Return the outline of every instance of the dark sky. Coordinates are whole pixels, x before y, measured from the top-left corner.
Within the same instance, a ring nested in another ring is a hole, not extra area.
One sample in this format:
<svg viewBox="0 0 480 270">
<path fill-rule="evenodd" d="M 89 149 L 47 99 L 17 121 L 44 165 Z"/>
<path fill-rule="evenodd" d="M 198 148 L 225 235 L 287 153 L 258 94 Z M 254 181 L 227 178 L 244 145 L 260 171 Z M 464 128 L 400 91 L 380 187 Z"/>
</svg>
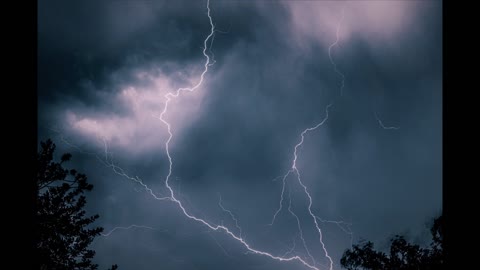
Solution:
<svg viewBox="0 0 480 270">
<path fill-rule="evenodd" d="M 242 231 L 242 237 L 253 248 L 279 256 L 299 256 L 312 261 L 303 245 L 295 217 L 288 210 L 290 193 L 292 211 L 299 217 L 306 245 L 319 269 L 328 269 L 328 263 L 308 208 L 308 198 L 294 175 L 287 177 L 283 208 L 272 227 L 268 225 L 279 205 L 283 176 L 292 166 L 293 153 L 302 131 L 317 124 L 325 118 L 327 105 L 332 104 L 325 124 L 306 134 L 303 145 L 298 150 L 297 166 L 312 198 L 312 212 L 322 219 L 350 223 L 354 243 L 361 239 L 373 240 L 380 249 L 388 244 L 388 237 L 398 233 L 419 244 L 426 244 L 430 221 L 442 211 L 442 1 L 260 1 L 210 0 L 211 16 L 216 29 L 206 51 L 212 61 L 201 85 L 193 92 L 184 92 L 170 103 L 165 118 L 171 125 L 174 136 L 170 144 L 173 168 L 170 184 L 188 212 L 213 224 L 224 225 L 238 236 L 240 232 L 228 212 L 222 210 L 219 203 L 234 214 Z M 88 196 L 88 212 L 101 215 L 97 223 L 108 232 L 117 226 L 128 227 L 134 224 L 151 228 L 116 229 L 109 236 L 97 238 L 91 246 L 98 252 L 95 260 L 103 269 L 115 262 L 123 269 L 309 269 L 298 261 L 282 262 L 251 253 L 235 239 L 223 232 L 216 232 L 184 215 L 176 203 L 156 200 L 139 184 L 117 174 L 103 163 L 106 158 L 123 169 L 126 174 L 140 178 L 157 196 L 169 194 L 164 182 L 169 170 L 165 144 L 168 137 L 166 127 L 158 118 L 165 105 L 165 95 L 181 87 L 191 87 L 198 83 L 206 60 L 202 53 L 204 40 L 211 31 L 205 1 L 128 0 L 74 1 L 41 0 L 38 4 L 38 68 L 39 140 L 53 139 L 59 151 L 74 154 L 70 166 L 86 173 L 95 188 Z M 319 221 L 325 245 L 338 270 L 341 253 L 350 246 L 351 237 L 345 225 Z M 341 92 L 342 78 L 335 68 L 344 76 L 344 88 Z"/>
</svg>

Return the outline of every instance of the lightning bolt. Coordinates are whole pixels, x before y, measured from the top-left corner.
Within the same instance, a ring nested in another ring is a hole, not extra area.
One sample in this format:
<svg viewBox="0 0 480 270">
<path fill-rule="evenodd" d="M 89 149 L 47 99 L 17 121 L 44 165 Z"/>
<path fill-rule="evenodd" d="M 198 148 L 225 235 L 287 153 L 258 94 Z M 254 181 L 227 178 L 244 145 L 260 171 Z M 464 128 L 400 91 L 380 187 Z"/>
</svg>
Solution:
<svg viewBox="0 0 480 270">
<path fill-rule="evenodd" d="M 286 253 L 282 256 L 284 257 L 291 253 L 295 250 L 296 246 L 296 242 L 294 237 L 293 239 L 293 243 L 292 248 L 291 248 L 285 252 Z"/>
<path fill-rule="evenodd" d="M 167 196 L 161 197 L 157 196 L 151 188 L 150 188 L 137 176 L 134 177 L 129 175 L 125 172 L 123 168 L 120 167 L 113 163 L 113 159 L 108 160 L 109 154 L 108 149 L 108 145 L 105 139 L 104 138 L 105 159 L 105 161 L 101 160 L 102 163 L 113 170 L 113 172 L 120 176 L 128 179 L 139 184 L 140 185 L 153 197 L 157 200 L 171 200 L 171 197 Z"/>
<path fill-rule="evenodd" d="M 324 119 L 314 126 L 307 128 L 301 132 L 300 137 L 301 137 L 300 142 L 295 145 L 294 150 L 294 155 L 291 168 L 287 172 L 282 179 L 282 189 L 280 198 L 279 207 L 273 216 L 272 221 L 269 225 L 273 225 L 277 216 L 281 211 L 283 207 L 284 193 L 287 179 L 290 174 L 295 174 L 298 182 L 302 187 L 306 196 L 308 197 L 309 204 L 308 205 L 308 211 L 313 220 L 319 236 L 319 240 L 323 250 L 330 264 L 329 270 L 333 269 L 333 261 L 328 252 L 323 241 L 323 235 L 317 220 L 324 222 L 329 222 L 337 224 L 341 229 L 351 235 L 353 234 L 348 226 L 348 231 L 342 226 L 343 222 L 335 221 L 327 221 L 323 220 L 314 214 L 311 208 L 313 203 L 312 198 L 306 186 L 301 179 L 301 175 L 296 165 L 298 157 L 298 149 L 303 145 L 305 137 L 307 133 L 315 130 L 324 124 L 328 117 L 329 109 L 333 104 L 326 105 L 326 115 Z M 340 28 L 342 21 L 344 20 L 345 6 L 343 6 L 340 20 L 336 29 L 336 39 L 328 48 L 328 53 L 330 61 L 333 66 L 334 70 L 341 78 L 340 94 L 342 97 L 345 84 L 345 75 L 339 71 L 335 62 L 332 56 L 332 48 L 338 45 Z M 301 237 L 305 248 L 310 256 L 311 257 L 302 235 L 302 232 L 298 217 L 291 211 L 291 207 L 289 204 L 289 212 L 296 217 Z M 312 257 L 312 259 L 315 264 L 315 262 Z M 290 203 L 291 205 L 291 198 Z"/>
<path fill-rule="evenodd" d="M 328 104 L 326 108 L 326 115 L 323 120 L 313 127 L 308 128 L 304 130 L 301 134 L 301 139 L 299 143 L 295 146 L 294 151 L 294 158 L 291 170 L 296 174 L 298 182 L 303 188 L 305 193 L 309 200 L 308 211 L 310 215 L 313 219 L 316 228 L 319 234 L 319 240 L 321 244 L 326 257 L 328 258 L 330 265 L 330 270 L 334 269 L 333 268 L 333 261 L 331 257 L 330 257 L 323 241 L 323 235 L 321 230 L 317 221 L 317 217 L 313 213 L 311 209 L 313 203 L 312 198 L 307 188 L 301 180 L 300 172 L 296 166 L 297 159 L 298 157 L 297 152 L 299 147 L 303 144 L 305 136 L 307 133 L 315 130 L 319 127 L 323 125 L 330 115 L 328 110 L 332 104 Z"/>
<path fill-rule="evenodd" d="M 341 24 L 344 19 L 345 4 L 342 9 L 341 18 L 337 26 L 336 31 L 336 38 L 335 42 L 330 45 L 328 49 L 328 53 L 330 61 L 334 68 L 334 71 L 341 77 L 340 96 L 344 95 L 343 94 L 343 90 L 345 85 L 345 75 L 341 72 L 339 71 L 335 62 L 333 59 L 331 52 L 333 47 L 337 46 L 337 45 L 339 41 L 339 36 L 340 28 Z"/>
<path fill-rule="evenodd" d="M 65 138 L 63 133 L 59 130 L 55 128 L 49 128 L 49 130 L 57 134 L 57 135 L 63 143 L 69 147 L 73 148 L 80 153 L 90 155 L 96 155 L 96 153 L 90 152 L 85 151 L 78 146 L 72 143 Z"/>
<path fill-rule="evenodd" d="M 349 235 L 350 235 L 351 245 L 352 247 L 353 243 L 353 232 L 351 228 L 352 225 L 353 224 L 342 221 L 324 220 L 319 217 L 316 217 L 320 222 L 325 223 L 330 223 L 335 224 L 344 232 Z"/>
<path fill-rule="evenodd" d="M 204 69 L 197 84 L 192 87 L 186 88 L 178 88 L 175 92 L 166 94 L 165 97 L 166 100 L 164 109 L 158 118 L 167 127 L 168 137 L 165 143 L 165 151 L 168 159 L 169 165 L 168 173 L 165 179 L 165 185 L 170 192 L 169 199 L 178 206 L 186 217 L 197 222 L 202 224 L 215 231 L 222 231 L 243 245 L 249 252 L 260 255 L 263 255 L 279 261 L 299 261 L 304 265 L 311 269 L 320 270 L 314 266 L 310 264 L 298 256 L 286 257 L 277 256 L 267 252 L 258 250 L 250 246 L 241 236 L 237 235 L 225 226 L 212 224 L 203 219 L 197 217 L 189 213 L 183 205 L 181 201 L 176 198 L 173 188 L 170 186 L 169 181 L 173 171 L 173 160 L 170 151 L 170 143 L 173 137 L 171 125 L 164 117 L 168 110 L 169 104 L 172 99 L 179 97 L 182 92 L 192 92 L 198 89 L 203 83 L 205 75 L 208 71 L 208 67 L 210 66 L 210 58 L 207 52 L 208 47 L 207 44 L 209 39 L 214 36 L 215 28 L 212 18 L 210 14 L 209 0 L 207 0 L 207 15 L 209 19 L 211 30 L 209 34 L 204 41 L 203 55 L 206 59 L 204 66 Z M 322 234 L 314 215 L 311 211 L 311 206 L 312 204 L 311 197 L 306 188 L 301 181 L 298 170 L 296 169 L 297 149 L 303 142 L 304 136 L 308 131 L 314 130 L 323 124 L 328 117 L 328 110 L 330 104 L 327 108 L 327 117 L 321 122 L 312 128 L 308 128 L 302 132 L 301 136 L 302 138 L 301 142 L 295 146 L 295 156 L 292 168 L 292 170 L 297 173 L 299 181 L 304 188 L 309 198 L 310 198 L 309 211 L 313 218 L 320 235 L 320 240 L 327 257 L 330 262 L 330 270 L 332 270 L 333 262 L 325 248 L 325 246 L 322 241 Z"/>
<path fill-rule="evenodd" d="M 229 210 L 225 208 L 224 207 L 222 204 L 222 199 L 220 193 L 219 196 L 219 202 L 218 204 L 223 211 L 229 214 L 232 219 L 235 223 L 236 228 L 239 230 L 239 236 L 242 237 L 242 230 L 238 223 L 238 221 L 233 213 Z"/>
<path fill-rule="evenodd" d="M 303 235 L 303 231 L 301 225 L 300 220 L 296 214 L 295 214 L 291 208 L 292 204 L 292 201 L 290 191 L 289 189 L 289 203 L 288 210 L 292 216 L 296 219 L 299 232 L 300 240 L 301 238 L 304 247 L 312 262 L 314 266 L 316 264 L 315 260 L 311 254 L 306 244 L 306 242 Z"/>
<path fill-rule="evenodd" d="M 115 227 L 107 233 L 101 233 L 101 236 L 107 237 L 109 236 L 115 231 L 120 229 L 125 230 L 129 230 L 133 228 L 140 228 L 152 230 L 156 230 L 158 229 L 149 226 L 139 225 L 133 224 L 127 227 L 123 227 L 121 226 Z M 167 231 L 165 230 L 161 230 L 165 232 Z"/>
<path fill-rule="evenodd" d="M 206 59 L 203 72 L 201 74 L 200 79 L 197 84 L 190 88 L 181 88 L 177 89 L 174 93 L 167 93 L 165 96 L 166 100 L 164 109 L 158 118 L 166 125 L 169 136 L 165 144 L 166 153 L 168 158 L 169 164 L 169 170 L 165 180 L 165 186 L 169 189 L 171 196 L 172 201 L 176 202 L 182 209 L 184 209 L 180 201 L 178 201 L 175 197 L 173 190 L 169 184 L 169 179 L 172 173 L 172 169 L 173 165 L 172 158 L 170 154 L 170 142 L 173 136 L 170 123 L 165 120 L 164 116 L 167 112 L 169 103 L 173 98 L 177 98 L 181 93 L 186 91 L 190 92 L 194 91 L 201 86 L 204 80 L 204 75 L 208 72 L 208 68 L 210 63 L 210 56 L 206 53 L 207 49 L 207 43 L 210 38 L 213 37 L 215 29 L 210 13 L 209 0 L 207 0 L 207 16 L 208 16 L 211 28 L 210 34 L 208 35 L 204 41 L 204 45 L 203 54 Z"/>
<path fill-rule="evenodd" d="M 273 216 L 272 221 L 269 225 L 272 226 L 274 223 L 278 214 L 282 210 L 283 206 L 284 195 L 286 184 L 286 180 L 288 176 L 292 171 L 290 170 L 283 176 L 282 181 L 282 185 L 281 198 L 279 203 L 279 207 L 276 212 L 275 212 Z"/>
<path fill-rule="evenodd" d="M 303 145 L 305 137 L 307 133 L 315 130 L 324 124 L 327 120 L 329 116 L 329 108 L 333 105 L 331 104 L 326 106 L 324 119 L 314 126 L 307 128 L 301 132 L 300 137 L 300 141 L 295 145 L 292 163 L 292 166 L 282 178 L 283 182 L 280 202 L 279 203 L 279 208 L 275 213 L 273 217 L 272 222 L 268 225 L 273 225 L 275 219 L 278 214 L 282 209 L 286 184 L 286 181 L 289 175 L 293 173 L 297 176 L 297 181 L 302 187 L 309 200 L 308 211 L 313 220 L 318 233 L 319 233 L 319 240 L 326 257 L 329 261 L 330 265 L 330 270 L 334 269 L 333 268 L 333 261 L 331 257 L 330 257 L 323 241 L 323 235 L 321 230 L 317 221 L 318 217 L 314 215 L 311 209 L 313 203 L 312 198 L 306 187 L 301 180 L 301 176 L 299 171 L 297 167 L 298 151 L 299 147 Z M 298 222 L 298 218 L 291 210 L 289 206 L 289 211 L 296 217 Z M 300 231 L 302 235 L 300 224 L 298 223 Z M 308 254 L 311 256 L 307 247 L 306 249 Z M 304 239 L 302 239 L 305 246 L 306 246 Z"/>
<path fill-rule="evenodd" d="M 103 156 L 93 152 L 89 152 L 85 151 L 78 146 L 68 141 L 60 131 L 54 129 L 50 129 L 54 132 L 57 133 L 63 143 L 70 147 L 75 149 L 79 152 L 83 154 L 89 155 L 93 155 L 99 162 L 109 168 L 115 173 L 120 176 L 136 183 L 142 186 L 151 196 L 157 200 L 170 200 L 170 197 L 166 196 L 161 197 L 154 193 L 154 191 L 150 188 L 137 176 L 131 176 L 126 173 L 125 170 L 113 162 L 113 155 L 108 149 L 108 144 L 106 139 L 104 138 L 101 139 L 104 147 L 104 151 Z"/>
<path fill-rule="evenodd" d="M 378 116 L 376 112 L 374 112 L 374 115 L 377 121 L 382 128 L 386 130 L 396 130 L 400 129 L 399 127 L 391 126 L 385 126 L 381 120 Z"/>
</svg>

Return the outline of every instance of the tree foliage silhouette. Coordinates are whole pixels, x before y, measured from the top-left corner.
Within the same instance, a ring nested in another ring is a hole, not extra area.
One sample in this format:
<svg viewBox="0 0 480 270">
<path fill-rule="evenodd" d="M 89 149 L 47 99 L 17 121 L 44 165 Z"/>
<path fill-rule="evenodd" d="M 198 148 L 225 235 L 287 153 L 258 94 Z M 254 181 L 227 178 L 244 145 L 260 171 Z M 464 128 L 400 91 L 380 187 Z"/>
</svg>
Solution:
<svg viewBox="0 0 480 270">
<path fill-rule="evenodd" d="M 56 146 L 50 139 L 45 142 L 41 142 L 41 148 L 37 155 L 36 195 L 35 216 L 36 247 L 39 269 L 57 270 L 70 269 L 86 269 L 93 270 L 98 268 L 97 264 L 91 263 L 96 251 L 87 249 L 95 237 L 103 231 L 102 227 L 88 228 L 99 216 L 95 215 L 88 217 L 84 209 L 86 202 L 85 191 L 91 191 L 94 186 L 87 182 L 87 176 L 74 170 L 68 170 L 61 166 L 72 158 L 69 153 L 62 155 L 60 163 L 53 161 L 53 156 Z M 117 269 L 117 265 L 113 265 L 111 269 Z"/>
<path fill-rule="evenodd" d="M 422 248 L 418 245 L 411 244 L 406 241 L 403 236 L 396 235 L 391 241 L 389 254 L 379 251 L 374 250 L 374 244 L 369 241 L 360 243 L 345 251 L 340 262 L 342 267 L 351 270 L 367 269 L 372 270 L 382 270 L 386 269 L 397 270 L 423 270 L 444 269 L 444 262 L 445 256 L 443 248 L 443 237 L 444 221 L 442 216 L 435 219 L 431 229 L 432 241 L 429 248 Z"/>
</svg>

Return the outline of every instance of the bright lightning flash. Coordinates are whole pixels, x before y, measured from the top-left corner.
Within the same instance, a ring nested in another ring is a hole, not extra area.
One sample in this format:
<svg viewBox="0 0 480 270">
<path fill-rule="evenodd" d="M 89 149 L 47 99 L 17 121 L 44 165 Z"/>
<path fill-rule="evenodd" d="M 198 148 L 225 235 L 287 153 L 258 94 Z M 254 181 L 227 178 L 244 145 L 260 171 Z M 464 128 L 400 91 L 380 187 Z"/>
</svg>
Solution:
<svg viewBox="0 0 480 270">
<path fill-rule="evenodd" d="M 165 196 L 158 196 L 137 176 L 130 176 L 120 167 L 114 163 L 108 151 L 108 145 L 104 139 L 105 155 L 104 159 L 97 155 L 96 156 L 103 164 L 112 169 L 115 173 L 132 181 L 142 186 L 154 199 L 164 201 L 170 201 L 177 205 L 186 217 L 203 225 L 214 231 L 221 231 L 225 233 L 242 245 L 247 249 L 247 253 L 262 255 L 281 262 L 298 261 L 309 269 L 320 270 L 314 258 L 307 247 L 301 226 L 300 219 L 293 211 L 291 207 L 291 197 L 288 209 L 289 213 L 296 218 L 301 240 L 310 260 L 306 260 L 298 255 L 289 255 L 295 250 L 295 240 L 293 248 L 283 255 L 275 255 L 266 251 L 259 250 L 253 247 L 243 238 L 241 229 L 236 218 L 231 211 L 227 210 L 223 205 L 220 197 L 219 205 L 223 211 L 228 213 L 235 223 L 238 234 L 234 232 L 224 225 L 217 225 L 195 216 L 188 211 L 177 197 L 169 181 L 173 171 L 173 160 L 170 151 L 170 143 L 174 136 L 172 130 L 171 123 L 165 118 L 168 113 L 170 101 L 180 97 L 183 92 L 193 92 L 199 89 L 203 83 L 209 67 L 213 65 L 215 60 L 208 55 L 207 51 L 211 52 L 211 48 L 214 36 L 216 30 L 210 12 L 210 0 L 207 0 L 207 14 L 210 25 L 210 32 L 203 42 L 203 54 L 205 58 L 204 68 L 197 83 L 191 87 L 178 89 L 165 95 L 165 105 L 163 110 L 157 118 L 166 126 L 168 134 L 168 138 L 165 143 L 165 152 L 168 159 L 168 173 L 164 179 L 165 186 L 168 190 L 169 195 Z M 325 110 L 325 118 L 315 125 L 305 129 L 300 134 L 300 140 L 294 147 L 292 163 L 291 167 L 283 177 L 283 184 L 279 209 L 275 213 L 271 224 L 272 226 L 278 213 L 282 210 L 283 199 L 287 179 L 290 174 L 294 174 L 304 193 L 308 199 L 308 210 L 319 236 L 319 241 L 322 247 L 324 253 L 329 262 L 329 270 L 333 270 L 333 261 L 329 254 L 323 241 L 323 235 L 318 222 L 333 222 L 340 226 L 341 222 L 323 220 L 316 216 L 312 211 L 312 197 L 306 185 L 302 182 L 300 172 L 297 167 L 298 152 L 304 142 L 306 134 L 316 130 L 327 121 L 329 114 L 329 109 L 333 104 L 328 104 Z M 336 73 L 340 75 L 342 79 L 340 91 L 343 92 L 345 76 L 339 71 L 331 55 L 331 50 L 339 41 L 339 34 L 340 22 L 336 31 L 336 41 L 328 47 L 328 51 L 329 57 Z M 133 224 L 127 227 L 116 227 L 102 236 L 108 236 L 116 230 L 121 229 L 143 228 L 155 230 L 151 227 Z M 342 10 L 342 21 L 344 14 L 344 10 Z"/>
<path fill-rule="evenodd" d="M 333 47 L 337 46 L 337 45 L 339 41 L 339 37 L 340 27 L 343 20 L 344 20 L 345 6 L 342 9 L 342 13 L 341 18 L 336 30 L 336 38 L 335 42 L 330 45 L 328 49 L 328 53 L 330 61 L 334 68 L 334 70 L 341 78 L 340 94 L 341 96 L 343 95 L 343 91 L 345 84 L 345 75 L 341 72 L 338 69 L 336 64 L 333 59 L 331 52 Z"/>
<path fill-rule="evenodd" d="M 173 134 L 171 128 L 171 124 L 164 118 L 166 113 L 168 112 L 168 106 L 171 100 L 179 97 L 182 92 L 192 92 L 198 89 L 203 83 L 205 74 L 208 72 L 208 68 L 210 65 L 210 58 L 207 53 L 208 45 L 207 47 L 208 41 L 214 35 L 215 29 L 210 13 L 209 0 L 207 0 L 207 15 L 209 19 L 211 30 L 209 34 L 204 41 L 203 55 L 205 56 L 206 60 L 203 71 L 197 84 L 190 88 L 179 88 L 173 93 L 169 93 L 165 95 L 166 101 L 164 109 L 158 118 L 166 125 L 169 136 L 165 144 L 165 149 L 169 164 L 169 170 L 165 180 L 165 184 L 170 193 L 169 199 L 173 202 L 178 205 L 178 206 L 186 217 L 202 224 L 215 231 L 222 231 L 224 232 L 240 243 L 252 253 L 266 256 L 279 261 L 292 261 L 297 260 L 306 266 L 311 269 L 319 270 L 319 269 L 305 261 L 298 256 L 284 257 L 276 256 L 267 252 L 258 250 L 250 246 L 241 236 L 236 234 L 224 225 L 216 225 L 208 222 L 189 213 L 183 205 L 181 201 L 176 198 L 174 190 L 169 184 L 169 180 L 172 174 L 173 162 L 170 152 L 170 143 L 173 137 Z"/>
</svg>

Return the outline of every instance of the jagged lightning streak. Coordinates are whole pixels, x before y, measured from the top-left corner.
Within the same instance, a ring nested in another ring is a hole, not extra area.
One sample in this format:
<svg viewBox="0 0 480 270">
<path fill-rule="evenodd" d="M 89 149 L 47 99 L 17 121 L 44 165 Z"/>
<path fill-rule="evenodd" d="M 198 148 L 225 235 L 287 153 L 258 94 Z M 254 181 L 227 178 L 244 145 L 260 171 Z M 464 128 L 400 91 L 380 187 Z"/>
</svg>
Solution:
<svg viewBox="0 0 480 270">
<path fill-rule="evenodd" d="M 90 152 L 85 151 L 78 146 L 72 143 L 66 139 L 65 138 L 61 131 L 55 128 L 47 128 L 51 131 L 57 134 L 57 135 L 63 143 L 69 147 L 73 148 L 80 153 L 89 155 L 93 155 L 97 157 L 98 160 L 98 156 L 96 153 Z"/>
<path fill-rule="evenodd" d="M 178 97 L 183 91 L 192 92 L 199 88 L 202 84 L 206 73 L 207 73 L 210 62 L 210 56 L 206 53 L 208 48 L 207 45 L 208 41 L 214 34 L 215 28 L 210 13 L 209 0 L 207 0 L 207 15 L 209 19 L 211 30 L 209 34 L 204 41 L 203 55 L 205 56 L 206 60 L 204 65 L 204 69 L 197 84 L 189 88 L 179 88 L 173 93 L 169 93 L 165 95 L 166 100 L 164 109 L 158 118 L 162 122 L 165 124 L 169 136 L 165 143 L 165 151 L 168 159 L 169 165 L 168 173 L 165 179 L 165 185 L 170 192 L 170 196 L 169 199 L 176 204 L 177 204 L 185 216 L 190 219 L 200 223 L 215 231 L 223 231 L 239 242 L 252 253 L 266 256 L 279 261 L 292 261 L 296 260 L 311 269 L 319 270 L 318 268 L 305 261 L 299 256 L 285 257 L 276 256 L 267 252 L 258 250 L 251 247 L 242 237 L 238 236 L 223 225 L 218 225 L 212 224 L 202 219 L 192 215 L 186 210 L 181 201 L 176 198 L 174 190 L 169 184 L 169 180 L 172 174 L 173 162 L 170 152 L 170 143 L 173 137 L 173 135 L 170 124 L 164 117 L 168 110 L 168 106 L 171 100 Z"/>
<path fill-rule="evenodd" d="M 180 93 L 185 91 L 192 92 L 201 86 L 203 82 L 205 74 L 208 72 L 208 68 L 210 63 L 210 58 L 207 53 L 207 44 L 209 39 L 214 35 L 215 29 L 210 13 L 209 0 L 207 0 L 207 16 L 208 16 L 211 28 L 210 34 L 208 35 L 204 41 L 204 45 L 203 54 L 206 59 L 203 72 L 201 74 L 200 79 L 197 84 L 190 88 L 181 88 L 177 89 L 174 93 L 167 93 L 165 96 L 166 100 L 165 104 L 164 109 L 158 118 L 167 126 L 167 131 L 169 136 L 165 144 L 166 153 L 168 158 L 169 164 L 169 171 L 166 177 L 165 181 L 166 187 L 170 190 L 171 196 L 173 201 L 177 201 L 175 198 L 173 190 L 169 184 L 169 179 L 172 173 L 173 162 L 170 153 L 169 145 L 171 140 L 173 136 L 170 123 L 166 121 L 163 117 L 167 112 L 169 103 L 173 98 L 177 98 L 180 94 Z"/>
<path fill-rule="evenodd" d="M 343 5 L 341 18 L 337 26 L 336 31 L 336 38 L 335 42 L 330 45 L 328 49 L 328 53 L 330 61 L 334 68 L 334 70 L 341 78 L 340 96 L 344 95 L 343 94 L 343 90 L 345 85 L 345 75 L 341 72 L 339 71 L 335 62 L 332 57 L 331 52 L 332 48 L 338 44 L 339 40 L 339 33 L 341 24 L 344 19 L 345 7 Z"/>
<path fill-rule="evenodd" d="M 233 213 L 229 210 L 225 208 L 224 207 L 222 204 L 222 199 L 220 193 L 219 196 L 219 202 L 218 204 L 223 211 L 229 214 L 231 218 L 235 223 L 235 225 L 239 231 L 239 236 L 242 237 L 242 230 L 238 223 L 238 221 Z"/>
<path fill-rule="evenodd" d="M 309 202 L 308 211 L 314 222 L 316 228 L 319 235 L 319 240 L 322 246 L 322 248 L 330 264 L 330 270 L 334 269 L 333 268 L 333 261 L 331 257 L 330 257 L 323 241 L 323 235 L 317 220 L 324 221 L 311 212 L 313 211 L 311 209 L 313 203 L 312 198 L 307 188 L 301 180 L 300 173 L 296 165 L 297 159 L 298 158 L 297 151 L 299 147 L 303 145 L 304 140 L 306 133 L 316 130 L 319 127 L 323 125 L 328 118 L 328 110 L 332 104 L 328 104 L 326 108 L 326 115 L 324 119 L 316 125 L 312 127 L 306 129 L 302 131 L 300 135 L 301 139 L 299 143 L 294 147 L 294 156 L 292 166 L 282 178 L 282 185 L 281 198 L 279 203 L 279 207 L 273 216 L 272 221 L 269 225 L 273 225 L 278 214 L 282 210 L 283 204 L 286 181 L 289 175 L 293 173 L 297 176 L 298 183 L 303 187 L 304 191 L 308 198 Z M 341 18 L 337 26 L 336 31 L 336 40 L 330 45 L 328 49 L 328 53 L 330 61 L 333 66 L 335 72 L 341 77 L 340 96 L 344 95 L 343 94 L 343 90 L 345 85 L 345 77 L 343 73 L 339 71 L 331 53 L 333 47 L 337 45 L 339 41 L 339 37 L 340 27 L 343 20 L 344 20 L 345 6 L 343 6 Z M 345 231 L 339 222 L 334 222 L 343 230 Z M 289 210 L 292 214 L 296 216 L 291 210 L 289 205 Z M 303 242 L 308 254 L 308 249 L 306 248 L 305 241 Z M 352 235 L 350 229 L 348 234 Z M 301 229 L 299 225 L 299 229 L 302 234 Z"/>
<path fill-rule="evenodd" d="M 352 225 L 353 224 L 342 221 L 324 220 L 317 216 L 316 218 L 321 222 L 324 223 L 330 223 L 335 224 L 344 232 L 350 236 L 351 244 L 353 241 L 353 232 L 351 228 Z"/>
<path fill-rule="evenodd" d="M 292 168 L 283 176 L 282 181 L 283 182 L 281 195 L 281 199 L 279 205 L 279 207 L 273 216 L 272 221 L 269 225 L 273 225 L 277 215 L 282 209 L 283 200 L 283 196 L 285 189 L 286 180 L 288 176 L 292 173 L 296 171 L 296 161 L 297 157 L 296 152 L 299 145 L 303 144 L 303 139 L 306 132 L 314 130 L 324 123 L 326 118 L 313 128 L 308 128 L 301 133 L 301 142 L 295 148 L 294 159 Z M 342 11 L 342 15 L 336 29 L 336 40 L 330 45 L 328 49 L 328 53 L 330 61 L 334 68 L 334 71 L 341 76 L 342 80 L 341 81 L 341 85 L 340 90 L 342 96 L 343 92 L 345 78 L 344 74 L 339 71 L 336 64 L 333 59 L 331 53 L 332 48 L 338 44 L 339 40 L 339 35 L 340 27 L 344 17 L 345 6 L 343 6 Z M 332 104 L 327 105 L 327 117 L 328 119 L 328 109 Z M 275 181 L 278 177 L 273 180 Z"/>
<path fill-rule="evenodd" d="M 150 188 L 137 176 L 134 177 L 127 174 L 124 170 L 124 169 L 115 164 L 114 164 L 112 159 L 108 160 L 109 154 L 108 149 L 108 145 L 105 139 L 104 138 L 105 160 L 100 160 L 103 164 L 112 169 L 114 173 L 118 175 L 126 178 L 141 185 L 149 194 L 157 200 L 171 200 L 171 197 L 167 196 L 161 197 L 157 196 L 151 188 Z M 99 158 L 98 155 L 97 158 Z"/>
<path fill-rule="evenodd" d="M 212 56 L 211 57 L 212 63 L 209 63 L 209 66 L 213 66 L 216 62 L 214 52 L 213 54 L 212 48 L 214 41 L 216 35 L 215 34 L 216 32 L 220 33 L 225 34 L 229 33 L 229 29 L 228 31 L 223 31 L 216 29 L 215 28 L 214 33 L 211 38 L 210 44 L 209 51 Z"/>
<path fill-rule="evenodd" d="M 312 198 L 307 188 L 303 183 L 301 179 L 300 173 L 296 165 L 297 160 L 298 156 L 297 152 L 299 147 L 303 144 L 305 136 L 307 133 L 315 130 L 324 124 L 327 120 L 329 116 L 329 109 L 333 104 L 326 105 L 326 115 L 324 119 L 316 125 L 312 127 L 305 129 L 301 134 L 301 139 L 299 143 L 295 146 L 294 151 L 294 157 L 292 166 L 291 170 L 293 170 L 297 176 L 298 183 L 303 187 L 304 191 L 307 196 L 309 200 L 308 211 L 313 219 L 316 228 L 319 234 L 319 240 L 321 244 L 326 257 L 328 258 L 330 265 L 330 270 L 334 269 L 333 268 L 333 261 L 331 257 L 330 257 L 323 241 L 323 235 L 321 230 L 317 221 L 317 217 L 313 213 L 311 209 L 313 203 Z"/>
<path fill-rule="evenodd" d="M 376 112 L 374 112 L 374 115 L 379 124 L 383 129 L 388 130 L 396 130 L 400 129 L 399 127 L 391 126 L 385 126 L 381 120 L 378 116 Z"/>
<path fill-rule="evenodd" d="M 276 212 L 275 212 L 273 216 L 272 221 L 269 225 L 272 226 L 274 223 L 276 219 L 276 217 L 281 211 L 283 207 L 284 194 L 286 185 L 286 180 L 289 174 L 293 172 L 291 169 L 283 176 L 282 181 L 282 185 L 281 198 L 279 203 L 279 207 Z"/>
<path fill-rule="evenodd" d="M 292 248 L 287 251 L 286 252 L 283 256 L 283 257 L 288 256 L 286 255 L 291 253 L 295 250 L 296 246 L 296 242 L 294 237 L 293 239 L 293 243 Z"/>
<path fill-rule="evenodd" d="M 113 160 L 112 153 L 109 153 L 107 140 L 104 138 L 101 139 L 103 143 L 104 149 L 103 156 L 99 154 L 93 152 L 89 152 L 85 151 L 78 146 L 72 143 L 65 139 L 63 135 L 59 130 L 51 129 L 53 132 L 58 133 L 61 141 L 68 146 L 74 148 L 79 152 L 83 154 L 89 155 L 93 155 L 100 163 L 107 167 L 112 169 L 112 171 L 118 175 L 134 182 L 140 185 L 153 197 L 157 200 L 170 200 L 170 196 L 165 196 L 161 197 L 154 193 L 154 191 L 150 188 L 137 176 L 134 177 L 127 174 L 124 169 L 114 163 Z"/>
<path fill-rule="evenodd" d="M 290 174 L 295 173 L 297 177 L 297 180 L 302 187 L 309 200 L 308 211 L 314 222 L 318 233 L 319 233 L 319 240 L 326 257 L 329 261 L 330 265 L 330 270 L 334 269 L 333 268 L 333 260 L 329 255 L 325 245 L 323 241 L 323 235 L 317 221 L 318 217 L 314 215 L 311 209 L 313 202 L 311 196 L 306 187 L 301 180 L 300 173 L 296 165 L 298 157 L 298 150 L 303 144 L 305 137 L 307 133 L 315 130 L 324 124 L 328 120 L 329 114 L 329 109 L 333 104 L 327 104 L 325 111 L 325 115 L 324 119 L 314 126 L 307 128 L 301 132 L 300 137 L 301 137 L 300 141 L 295 145 L 294 150 L 293 158 L 291 167 L 283 177 L 283 182 L 280 202 L 279 207 L 275 213 L 271 224 L 272 226 L 274 222 L 277 215 L 282 209 L 283 202 L 286 183 L 286 179 Z"/>
<path fill-rule="evenodd" d="M 111 235 L 114 231 L 121 229 L 125 230 L 129 230 L 133 228 L 140 228 L 152 230 L 158 230 L 158 229 L 148 226 L 132 224 L 133 225 L 127 226 L 129 227 L 125 227 L 119 226 L 115 227 L 107 233 L 101 233 L 101 236 L 107 237 Z M 161 230 L 165 232 L 167 230 Z"/>
<path fill-rule="evenodd" d="M 315 260 L 311 254 L 306 244 L 306 242 L 303 235 L 303 231 L 301 225 L 299 217 L 295 214 L 291 208 L 292 206 L 292 201 L 290 192 L 290 188 L 289 190 L 289 203 L 288 210 L 292 216 L 294 216 L 297 222 L 299 233 L 300 238 L 302 241 L 304 248 L 312 261 L 313 265 L 316 265 L 316 261 Z"/>
</svg>

